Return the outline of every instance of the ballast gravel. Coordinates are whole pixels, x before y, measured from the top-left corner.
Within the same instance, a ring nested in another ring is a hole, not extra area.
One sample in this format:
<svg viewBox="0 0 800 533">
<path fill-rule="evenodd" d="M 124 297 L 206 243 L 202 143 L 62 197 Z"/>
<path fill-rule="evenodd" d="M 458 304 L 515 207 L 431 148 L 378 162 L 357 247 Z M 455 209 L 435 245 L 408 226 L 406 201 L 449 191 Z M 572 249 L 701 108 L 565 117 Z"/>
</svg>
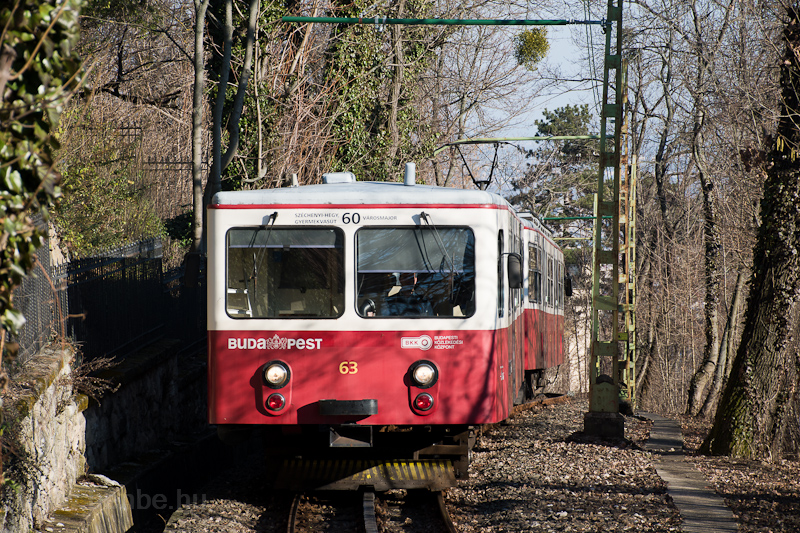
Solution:
<svg viewBox="0 0 800 533">
<path fill-rule="evenodd" d="M 582 435 L 583 417 L 588 407 L 584 400 L 564 404 L 524 410 L 506 423 L 497 426 L 481 437 L 473 452 L 469 479 L 447 493 L 447 502 L 454 522 L 460 532 L 621 532 L 625 531 L 652 532 L 680 531 L 680 514 L 666 494 L 666 485 L 656 473 L 650 454 L 639 449 L 649 434 L 650 422 L 633 417 L 625 417 L 626 440 L 604 441 Z"/>
<path fill-rule="evenodd" d="M 667 496 L 665 484 L 656 474 L 650 454 L 640 449 L 649 432 L 649 422 L 632 417 L 626 417 L 626 439 L 608 443 L 582 436 L 583 416 L 587 409 L 586 401 L 574 400 L 565 404 L 524 409 L 508 422 L 493 427 L 481 436 L 473 451 L 470 477 L 446 493 L 447 506 L 458 531 L 466 532 L 659 532 L 680 531 L 680 515 Z M 270 493 L 263 484 L 260 468 L 252 463 L 242 468 L 232 469 L 203 488 L 201 500 L 184 505 L 173 513 L 165 530 L 172 533 L 239 532 L 263 532 L 284 531 L 288 505 L 286 497 Z M 410 515 L 405 520 L 379 519 L 385 533 L 431 531 L 427 520 Z M 338 531 L 337 527 L 324 519 L 313 528 L 318 531 Z"/>
</svg>

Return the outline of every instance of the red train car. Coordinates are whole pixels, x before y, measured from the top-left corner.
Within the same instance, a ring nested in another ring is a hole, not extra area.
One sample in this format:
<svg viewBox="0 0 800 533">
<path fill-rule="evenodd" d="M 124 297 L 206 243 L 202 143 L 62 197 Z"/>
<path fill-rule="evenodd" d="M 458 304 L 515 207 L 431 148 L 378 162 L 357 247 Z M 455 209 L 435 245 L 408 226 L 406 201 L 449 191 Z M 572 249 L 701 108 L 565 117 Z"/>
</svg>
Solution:
<svg viewBox="0 0 800 533">
<path fill-rule="evenodd" d="M 358 182 L 351 173 L 326 174 L 321 185 L 216 194 L 208 212 L 208 321 L 209 421 L 221 427 L 259 426 L 266 429 L 272 448 L 286 457 L 418 462 L 426 458 L 453 461 L 456 476 L 465 476 L 473 427 L 506 419 L 515 402 L 521 402 L 535 372 L 562 362 L 561 329 L 563 325 L 563 257 L 547 231 L 535 222 L 522 220 L 502 197 L 488 192 L 423 186 L 412 183 Z M 420 480 L 407 473 L 390 478 L 387 486 L 419 486 Z"/>
<path fill-rule="evenodd" d="M 565 297 L 572 294 L 571 281 L 566 275 L 563 252 L 554 241 L 549 230 L 533 217 L 522 214 L 525 224 L 525 242 L 524 259 L 527 266 L 524 309 L 525 332 L 524 355 L 528 395 L 541 383 L 545 369 L 556 367 L 562 364 L 564 355 L 563 342 Z"/>
</svg>

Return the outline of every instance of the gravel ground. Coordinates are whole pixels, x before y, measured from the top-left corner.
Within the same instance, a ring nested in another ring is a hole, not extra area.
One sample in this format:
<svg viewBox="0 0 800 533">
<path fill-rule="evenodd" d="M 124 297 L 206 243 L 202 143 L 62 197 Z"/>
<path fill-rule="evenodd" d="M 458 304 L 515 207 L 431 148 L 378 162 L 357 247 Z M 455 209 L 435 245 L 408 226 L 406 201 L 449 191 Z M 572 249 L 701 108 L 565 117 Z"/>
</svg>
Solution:
<svg viewBox="0 0 800 533">
<path fill-rule="evenodd" d="M 655 473 L 650 454 L 638 449 L 649 433 L 649 422 L 630 417 L 626 419 L 626 440 L 603 442 L 585 437 L 578 432 L 583 426 L 583 415 L 587 408 L 585 401 L 526 411 L 482 437 L 474 452 L 470 479 L 449 492 L 447 498 L 454 521 L 461 532 L 521 531 L 548 532 L 680 531 L 680 517 L 667 494 L 665 484 Z"/>
<path fill-rule="evenodd" d="M 285 522 L 291 502 L 290 497 L 282 497 L 274 495 L 265 482 L 264 467 L 259 464 L 257 456 L 250 456 L 241 467 L 232 469 L 214 479 L 199 491 L 200 495 L 196 502 L 183 505 L 172 514 L 164 531 L 174 533 L 272 533 L 285 532 Z M 153 529 L 146 529 L 147 533 L 153 533 Z"/>
<path fill-rule="evenodd" d="M 680 531 L 680 516 L 666 492 L 665 483 L 656 475 L 651 454 L 640 449 L 648 437 L 651 422 L 626 416 L 626 439 L 607 443 L 581 435 L 587 402 L 578 400 L 569 404 L 526 409 L 506 423 L 496 426 L 481 436 L 473 452 L 470 478 L 446 493 L 446 502 L 459 532 L 659 532 Z M 797 462 L 767 463 L 733 461 L 727 458 L 690 457 L 732 508 L 743 532 L 800 532 L 800 466 Z M 290 500 L 270 493 L 264 485 L 262 470 L 256 457 L 245 466 L 226 473 L 202 489 L 202 500 L 176 510 L 166 531 L 173 533 L 248 532 L 264 533 L 283 530 Z M 410 533 L 431 530 L 420 523 L 430 521 L 399 491 L 394 491 L 378 504 L 380 524 L 384 533 Z M 348 514 L 312 497 L 304 511 L 314 523 L 312 531 L 337 531 L 337 515 Z M 695 450 L 708 428 L 701 423 L 683 420 L 687 450 Z M 317 507 L 322 515 L 314 519 Z"/>
<path fill-rule="evenodd" d="M 717 493 L 724 497 L 726 503 L 731 509 L 739 525 L 739 531 L 745 533 L 758 533 L 800 532 L 800 464 L 796 461 L 778 461 L 773 463 L 717 457 L 700 456 L 695 453 L 710 429 L 711 421 L 682 418 L 682 424 L 686 449 L 691 461 L 707 476 Z"/>
</svg>

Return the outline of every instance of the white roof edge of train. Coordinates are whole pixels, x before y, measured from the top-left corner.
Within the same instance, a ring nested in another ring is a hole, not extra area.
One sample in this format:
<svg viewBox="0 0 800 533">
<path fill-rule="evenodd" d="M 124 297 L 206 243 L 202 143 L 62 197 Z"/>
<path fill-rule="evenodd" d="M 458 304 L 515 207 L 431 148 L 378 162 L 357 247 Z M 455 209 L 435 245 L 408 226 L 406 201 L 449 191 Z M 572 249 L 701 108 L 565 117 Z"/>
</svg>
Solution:
<svg viewBox="0 0 800 533">
<path fill-rule="evenodd" d="M 298 204 L 329 205 L 333 207 L 339 204 L 347 205 L 384 203 L 401 204 L 488 204 L 508 206 L 513 210 L 503 197 L 495 193 L 473 189 L 461 189 L 424 185 L 407 185 L 401 182 L 350 181 L 346 175 L 352 173 L 333 173 L 333 178 L 328 183 L 290 187 L 244 191 L 219 192 L 213 196 L 212 205 L 219 205 Z"/>
<path fill-rule="evenodd" d="M 553 235 L 552 231 L 546 226 L 542 223 L 536 215 L 530 212 L 518 212 L 517 214 L 523 221 L 527 229 L 535 229 L 540 231 L 546 236 L 552 239 Z"/>
<path fill-rule="evenodd" d="M 212 205 L 270 205 L 276 203 L 322 205 L 351 205 L 376 203 L 376 187 L 382 187 L 381 195 L 386 197 L 377 200 L 398 205 L 407 204 L 484 204 L 506 206 L 521 219 L 527 228 L 541 231 L 546 237 L 553 238 L 552 232 L 546 227 L 531 213 L 516 211 L 505 198 L 495 193 L 474 189 L 462 189 L 416 184 L 405 182 L 358 181 L 353 172 L 334 172 L 323 174 L 323 183 L 319 184 L 257 190 L 220 192 L 214 195 Z"/>
</svg>

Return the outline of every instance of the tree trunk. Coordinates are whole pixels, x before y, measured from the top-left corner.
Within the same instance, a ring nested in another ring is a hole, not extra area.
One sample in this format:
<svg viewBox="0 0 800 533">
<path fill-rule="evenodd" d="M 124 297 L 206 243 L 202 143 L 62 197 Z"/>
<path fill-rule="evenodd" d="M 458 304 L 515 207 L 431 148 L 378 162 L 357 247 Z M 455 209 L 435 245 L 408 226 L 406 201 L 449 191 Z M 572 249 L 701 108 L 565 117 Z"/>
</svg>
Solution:
<svg viewBox="0 0 800 533">
<path fill-rule="evenodd" d="M 238 151 L 240 129 L 239 126 L 245 96 L 251 74 L 253 53 L 255 41 L 255 34 L 260 7 L 260 0 L 250 0 L 249 11 L 248 29 L 246 36 L 244 61 L 237 89 L 228 123 L 229 141 L 226 151 L 222 158 L 221 170 L 228 166 Z"/>
<path fill-rule="evenodd" d="M 686 415 L 694 416 L 700 409 L 706 387 L 716 373 L 720 349 L 719 324 L 719 290 L 721 274 L 719 264 L 721 241 L 717 220 L 717 212 L 714 185 L 705 154 L 704 128 L 706 121 L 706 104 L 710 90 L 714 58 L 721 45 L 732 10 L 730 6 L 725 10 L 724 22 L 716 37 L 707 42 L 703 28 L 703 16 L 697 9 L 697 3 L 692 3 L 695 41 L 696 66 L 696 82 L 691 90 L 694 101 L 694 119 L 692 145 L 692 158 L 697 169 L 703 195 L 705 287 L 704 314 L 705 322 L 704 326 L 706 341 L 704 349 L 704 361 L 691 381 L 687 404 Z"/>
<path fill-rule="evenodd" d="M 233 32 L 232 9 L 232 0 L 225 0 L 224 9 L 225 19 L 223 23 L 223 53 L 218 80 L 217 92 L 213 114 L 212 133 L 212 162 L 211 169 L 204 195 L 204 206 L 209 205 L 214 194 L 221 189 L 222 155 L 222 125 L 225 97 L 227 90 L 230 68 Z"/>
<path fill-rule="evenodd" d="M 658 146 L 655 154 L 654 177 L 656 185 L 656 189 L 663 226 L 670 241 L 675 233 L 675 229 L 668 217 L 668 202 L 665 191 L 668 164 L 672 151 L 671 143 L 668 142 L 673 125 L 674 109 L 671 92 L 672 74 L 672 64 L 664 57 L 662 67 L 662 76 L 661 83 L 663 90 L 665 114 L 663 121 L 664 123 L 659 138 Z M 671 278 L 671 261 L 667 260 L 667 277 Z M 671 32 L 668 44 L 673 41 Z"/>
<path fill-rule="evenodd" d="M 754 269 L 741 343 L 734 361 L 730 378 L 717 411 L 713 427 L 702 448 L 703 453 L 724 454 L 745 458 L 778 459 L 787 454 L 797 454 L 800 444 L 798 421 L 798 369 L 800 365 L 800 351 L 796 339 L 800 312 L 800 185 L 800 126 L 796 120 L 800 111 L 797 89 L 800 85 L 800 28 L 797 9 L 790 7 L 784 33 L 786 51 L 780 67 L 782 92 L 777 137 L 769 152 L 766 169 L 767 176 L 761 207 L 761 222 L 754 251 Z"/>
<path fill-rule="evenodd" d="M 662 315 L 656 315 L 653 310 L 653 302 L 650 298 L 647 304 L 649 308 L 647 314 L 651 319 L 647 321 L 648 327 L 646 339 L 646 349 L 641 349 L 637 355 L 637 361 L 635 389 L 638 405 L 641 405 L 641 400 L 646 394 L 649 382 L 650 364 L 654 356 L 656 345 L 657 334 L 656 332 L 660 325 Z M 641 268 L 641 282 L 642 286 L 652 286 L 653 274 L 652 261 L 648 258 Z"/>
<path fill-rule="evenodd" d="M 390 102 L 390 111 L 388 125 L 390 134 L 391 144 L 389 148 L 388 161 L 394 163 L 400 149 L 400 135 L 398 121 L 399 107 L 401 92 L 404 82 L 404 61 L 402 27 L 401 25 L 392 25 L 392 36 L 394 48 L 393 52 L 394 60 L 394 74 L 391 87 Z M 402 18 L 404 13 L 405 0 L 400 0 L 397 11 L 397 18 Z"/>
<path fill-rule="evenodd" d="M 260 5 L 259 0 L 250 0 L 249 12 L 248 29 L 246 36 L 244 62 L 232 108 L 227 121 L 229 136 L 227 149 L 222 153 L 222 131 L 224 116 L 224 107 L 230 73 L 231 54 L 233 34 L 232 0 L 225 0 L 224 8 L 225 18 L 223 25 L 223 55 L 220 67 L 220 72 L 214 111 L 212 130 L 212 166 L 204 196 L 204 205 L 209 205 L 214 195 L 221 190 L 221 173 L 230 163 L 238 150 L 239 136 L 239 123 L 252 67 L 252 61 L 256 27 Z"/>
<path fill-rule="evenodd" d="M 710 390 L 706 397 L 702 407 L 698 415 L 704 418 L 708 416 L 717 404 L 722 386 L 728 376 L 727 372 L 730 368 L 729 360 L 729 356 L 733 342 L 735 319 L 738 314 L 741 302 L 741 296 L 744 286 L 744 275 L 741 268 L 737 274 L 737 278 L 727 319 L 725 328 L 722 335 L 717 363 L 713 382 Z"/>
<path fill-rule="evenodd" d="M 202 145 L 204 114 L 204 100 L 203 96 L 205 88 L 204 53 L 204 40 L 205 18 L 209 0 L 195 0 L 195 24 L 194 35 L 195 39 L 194 62 L 194 77 L 192 123 L 192 167 L 193 197 L 192 252 L 200 252 L 202 247 L 204 211 L 203 206 L 202 161 Z"/>
<path fill-rule="evenodd" d="M 703 144 L 703 128 L 706 116 L 702 108 L 702 104 L 698 104 L 694 128 L 693 151 L 694 162 L 697 167 L 703 195 L 704 221 L 704 231 L 705 295 L 704 326 L 706 339 L 703 362 L 691 380 L 686 411 L 688 416 L 695 416 L 700 410 L 706 389 L 715 374 L 719 357 L 720 345 L 718 328 L 719 318 L 719 296 L 720 274 L 718 265 L 721 245 L 718 227 L 716 221 L 716 212 L 713 182 L 708 174 Z"/>
</svg>

